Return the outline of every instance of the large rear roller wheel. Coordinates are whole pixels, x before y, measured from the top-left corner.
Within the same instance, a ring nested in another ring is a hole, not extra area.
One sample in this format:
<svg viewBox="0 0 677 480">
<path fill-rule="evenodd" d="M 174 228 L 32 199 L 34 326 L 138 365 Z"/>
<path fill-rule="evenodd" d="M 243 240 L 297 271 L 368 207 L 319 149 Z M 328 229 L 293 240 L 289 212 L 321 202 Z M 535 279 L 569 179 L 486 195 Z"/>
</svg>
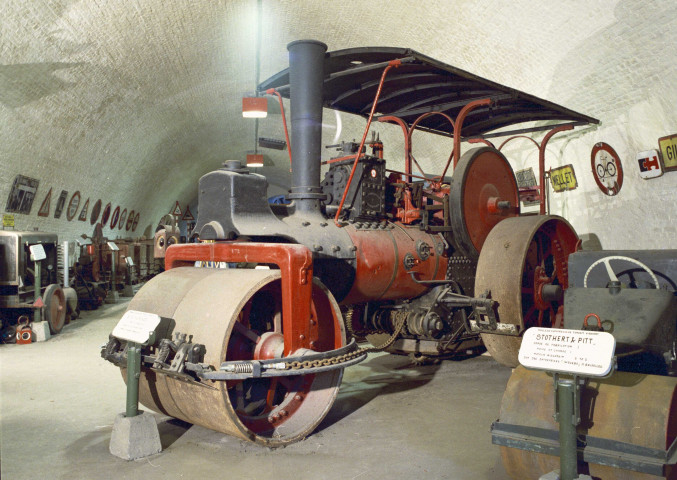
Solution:
<svg viewBox="0 0 677 480">
<path fill-rule="evenodd" d="M 577 428 L 577 434 L 620 442 L 646 448 L 664 451 L 671 445 L 677 434 L 677 378 L 632 373 L 616 372 L 611 378 L 589 381 L 581 391 L 581 422 Z M 502 400 L 499 423 L 558 431 L 558 424 L 553 420 L 554 408 L 553 378 L 547 374 L 518 367 L 510 378 Z M 559 457 L 508 447 L 500 446 L 503 465 L 511 478 L 518 480 L 535 479 L 559 467 Z M 663 477 L 607 466 L 579 462 L 579 471 L 600 480 L 651 480 L 677 478 L 677 471 L 668 467 Z"/>
<path fill-rule="evenodd" d="M 175 268 L 156 276 L 141 289 L 130 303 L 129 309 L 154 313 L 171 320 L 171 331 L 193 335 L 193 342 L 204 344 L 206 348 L 204 362 L 218 367 L 222 361 L 277 358 L 281 356 L 284 348 L 281 302 L 280 272 L 249 269 Z M 322 374 L 232 381 L 210 381 L 199 384 L 185 382 L 144 368 L 140 379 L 139 394 L 141 403 L 151 409 L 211 429 L 269 446 L 278 446 L 301 440 L 313 431 L 328 412 L 336 397 L 342 376 L 342 370 L 333 370 Z M 331 294 L 319 281 L 314 281 L 310 323 L 318 326 L 318 337 L 314 340 L 313 351 L 325 351 L 338 348 L 345 343 L 344 325 L 338 305 Z M 303 350 L 291 353 L 302 356 Z"/>
<path fill-rule="evenodd" d="M 43 294 L 44 311 L 44 318 L 48 323 L 51 334 L 58 334 L 63 328 L 66 322 L 67 306 L 66 296 L 65 295 L 63 289 L 56 284 L 50 284 L 45 290 Z"/>
<path fill-rule="evenodd" d="M 489 291 L 492 299 L 498 302 L 498 322 L 517 325 L 520 336 L 483 333 L 482 338 L 487 349 L 497 362 L 513 368 L 518 365 L 518 355 L 522 340 L 521 333 L 529 327 L 561 327 L 561 317 L 558 313 L 563 302 L 563 292 L 568 286 L 567 258 L 569 254 L 575 251 L 578 238 L 572 227 L 565 219 L 555 216 L 525 216 L 506 219 L 495 226 L 486 239 L 477 265 L 474 294 L 479 295 Z"/>
</svg>

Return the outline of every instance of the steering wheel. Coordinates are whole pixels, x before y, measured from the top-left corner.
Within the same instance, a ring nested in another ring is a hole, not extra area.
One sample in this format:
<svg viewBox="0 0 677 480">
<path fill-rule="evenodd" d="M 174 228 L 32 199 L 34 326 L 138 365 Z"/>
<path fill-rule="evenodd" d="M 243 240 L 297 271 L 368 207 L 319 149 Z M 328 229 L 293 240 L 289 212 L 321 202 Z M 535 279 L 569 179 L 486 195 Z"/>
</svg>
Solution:
<svg viewBox="0 0 677 480">
<path fill-rule="evenodd" d="M 595 261 L 587 270 L 584 277 L 584 288 L 587 288 L 587 282 L 589 274 L 593 268 L 602 263 L 605 265 L 609 277 L 611 281 L 618 282 L 618 278 L 611 268 L 610 263 L 611 260 L 624 260 L 636 264 L 646 271 L 651 277 L 654 282 L 656 290 L 660 288 L 657 278 L 651 269 L 643 263 L 635 259 L 625 256 L 607 256 Z"/>
</svg>

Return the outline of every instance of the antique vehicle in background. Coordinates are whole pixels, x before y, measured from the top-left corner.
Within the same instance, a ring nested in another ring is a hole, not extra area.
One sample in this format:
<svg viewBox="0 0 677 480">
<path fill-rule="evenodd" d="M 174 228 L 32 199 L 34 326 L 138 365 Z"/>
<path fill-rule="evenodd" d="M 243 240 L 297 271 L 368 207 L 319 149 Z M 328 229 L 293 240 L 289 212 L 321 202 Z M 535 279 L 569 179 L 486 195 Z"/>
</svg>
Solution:
<svg viewBox="0 0 677 480">
<path fill-rule="evenodd" d="M 16 327 L 22 317 L 30 323 L 35 319 L 47 321 L 52 334 L 59 333 L 70 317 L 76 315 L 77 306 L 67 300 L 67 293 L 58 282 L 58 262 L 57 251 L 58 239 L 56 234 L 37 232 L 15 231 L 0 231 L 0 318 L 2 322 L 2 341 L 14 343 L 16 339 Z M 44 260 L 32 261 L 30 246 L 41 245 L 46 256 Z"/>
</svg>

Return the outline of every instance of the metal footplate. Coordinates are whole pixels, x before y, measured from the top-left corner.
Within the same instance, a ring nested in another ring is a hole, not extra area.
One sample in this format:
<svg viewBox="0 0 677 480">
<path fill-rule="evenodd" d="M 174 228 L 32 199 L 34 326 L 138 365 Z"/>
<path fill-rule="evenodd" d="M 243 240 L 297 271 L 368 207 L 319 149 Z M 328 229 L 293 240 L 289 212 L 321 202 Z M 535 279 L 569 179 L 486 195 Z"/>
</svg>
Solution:
<svg viewBox="0 0 677 480">
<path fill-rule="evenodd" d="M 218 371 L 214 371 L 211 366 L 203 364 L 186 363 L 185 369 L 193 372 L 202 379 L 213 380 L 238 380 L 252 378 L 265 378 L 286 376 L 314 374 L 344 368 L 361 362 L 367 358 L 368 351 L 358 350 L 357 344 L 353 338 L 350 343 L 338 349 L 319 353 L 310 353 L 298 356 L 260 360 L 223 362 L 220 366 Z"/>
<path fill-rule="evenodd" d="M 577 439 L 577 458 L 581 461 L 660 476 L 665 475 L 665 466 L 677 464 L 677 438 L 666 451 L 613 440 L 578 434 Z M 558 431 L 542 428 L 503 423 L 497 421 L 491 426 L 492 443 L 496 445 L 536 452 L 548 455 L 559 456 L 560 452 L 559 436 Z"/>
</svg>

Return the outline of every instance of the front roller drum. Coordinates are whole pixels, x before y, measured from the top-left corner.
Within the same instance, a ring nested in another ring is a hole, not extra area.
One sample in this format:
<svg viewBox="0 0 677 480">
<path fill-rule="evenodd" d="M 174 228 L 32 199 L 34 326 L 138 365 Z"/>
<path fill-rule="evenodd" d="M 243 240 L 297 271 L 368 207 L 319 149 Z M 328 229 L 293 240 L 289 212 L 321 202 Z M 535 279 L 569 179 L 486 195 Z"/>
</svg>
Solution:
<svg viewBox="0 0 677 480">
<path fill-rule="evenodd" d="M 665 451 L 673 442 L 677 434 L 677 378 L 622 372 L 617 372 L 609 379 L 591 380 L 581 390 L 581 422 L 576 429 L 580 441 L 587 442 L 586 449 L 593 445 L 592 437 L 632 445 L 634 450 L 651 449 L 655 451 Z M 551 430 L 553 438 L 557 438 L 558 424 L 553 420 L 554 408 L 553 377 L 544 372 L 531 371 L 519 366 L 511 375 L 502 400 L 499 419 L 496 425 L 500 424 L 539 429 Z M 559 457 L 506 446 L 500 446 L 503 465 L 510 477 L 516 480 L 537 479 L 559 467 Z M 579 472 L 591 475 L 594 479 L 609 480 L 652 480 L 677 478 L 677 470 L 669 465 L 665 466 L 662 476 L 606 465 L 582 462 L 579 455 Z M 632 460 L 632 455 L 618 452 L 617 462 Z M 616 444 L 619 451 L 629 447 Z"/>
<path fill-rule="evenodd" d="M 130 303 L 129 309 L 153 313 L 170 320 L 170 331 L 162 332 L 166 337 L 177 331 L 193 336 L 192 341 L 206 346 L 204 362 L 217 368 L 224 361 L 280 358 L 284 349 L 280 278 L 280 272 L 273 270 L 193 268 L 184 267 L 169 270 L 155 277 L 142 288 Z M 312 375 L 220 381 L 185 382 L 155 371 L 143 369 L 139 384 L 139 401 L 150 409 L 211 429 L 268 446 L 279 446 L 303 439 L 312 432 L 329 411 L 336 397 L 343 373 L 340 369 Z M 310 323 L 317 336 L 310 342 L 315 352 L 337 349 L 345 344 L 344 326 L 339 308 L 332 295 L 318 280 L 313 285 Z M 301 356 L 305 351 L 290 352 Z"/>
</svg>

